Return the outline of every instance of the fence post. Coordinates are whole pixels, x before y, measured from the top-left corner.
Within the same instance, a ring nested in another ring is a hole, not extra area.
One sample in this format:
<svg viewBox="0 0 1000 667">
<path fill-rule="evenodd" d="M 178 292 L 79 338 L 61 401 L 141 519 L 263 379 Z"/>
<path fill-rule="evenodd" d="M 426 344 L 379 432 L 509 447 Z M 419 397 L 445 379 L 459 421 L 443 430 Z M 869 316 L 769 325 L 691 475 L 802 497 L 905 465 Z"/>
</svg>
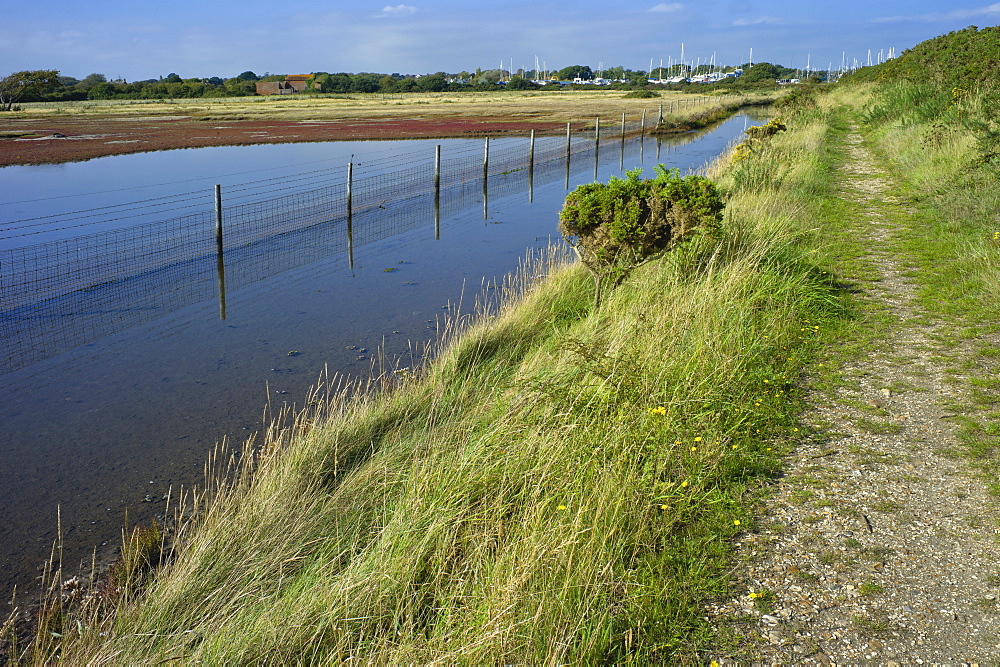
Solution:
<svg viewBox="0 0 1000 667">
<path fill-rule="evenodd" d="M 221 190 L 221 185 L 217 183 L 214 187 L 216 224 L 216 240 L 218 251 L 221 254 L 223 247 L 223 212 Z"/>
<path fill-rule="evenodd" d="M 528 175 L 529 203 L 533 203 L 533 180 L 534 160 L 535 138 L 535 131 L 533 128 L 530 132 L 528 170 Z"/>
<path fill-rule="evenodd" d="M 348 217 L 350 218 L 352 211 L 352 196 L 353 174 L 353 161 L 348 164 L 347 182 L 346 185 L 346 204 Z"/>
<path fill-rule="evenodd" d="M 640 135 L 644 135 L 645 126 L 646 120 L 646 109 L 643 109 L 642 114 L 640 126 Z"/>
<path fill-rule="evenodd" d="M 441 165 L 441 145 L 437 145 L 435 151 L 434 193 L 434 204 L 435 240 L 440 239 L 440 187 Z"/>
<path fill-rule="evenodd" d="M 621 135 L 622 142 L 625 138 L 626 129 L 626 112 L 622 112 Z"/>
<path fill-rule="evenodd" d="M 657 123 L 658 127 L 661 123 L 662 125 L 663 117 L 663 106 L 662 102 L 659 106 L 659 110 Z"/>
</svg>

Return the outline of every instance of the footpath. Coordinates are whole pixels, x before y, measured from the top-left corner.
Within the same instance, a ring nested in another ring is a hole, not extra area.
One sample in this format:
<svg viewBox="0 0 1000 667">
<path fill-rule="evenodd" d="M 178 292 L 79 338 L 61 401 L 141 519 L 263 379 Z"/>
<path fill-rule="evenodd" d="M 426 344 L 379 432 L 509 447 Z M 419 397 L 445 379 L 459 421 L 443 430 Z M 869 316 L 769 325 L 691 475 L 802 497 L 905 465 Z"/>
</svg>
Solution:
<svg viewBox="0 0 1000 667">
<path fill-rule="evenodd" d="M 806 436 L 786 462 L 786 473 L 776 484 L 758 518 L 759 531 L 744 534 L 737 545 L 737 597 L 713 604 L 707 611 L 723 633 L 735 632 L 732 655 L 712 656 L 718 664 L 999 664 L 1000 656 L 1000 543 L 995 500 L 968 461 L 959 456 L 957 409 L 967 385 L 960 369 L 961 343 L 944 342 L 950 334 L 946 326 L 926 323 L 915 302 L 916 291 L 906 259 L 891 250 L 899 219 L 908 213 L 905 204 L 892 195 L 892 183 L 854 130 L 848 137 L 848 158 L 841 169 L 842 197 L 861 203 L 857 228 L 880 275 L 863 296 L 885 310 L 892 324 L 868 355 L 840 369 L 840 386 L 812 394 L 801 425 Z"/>
</svg>

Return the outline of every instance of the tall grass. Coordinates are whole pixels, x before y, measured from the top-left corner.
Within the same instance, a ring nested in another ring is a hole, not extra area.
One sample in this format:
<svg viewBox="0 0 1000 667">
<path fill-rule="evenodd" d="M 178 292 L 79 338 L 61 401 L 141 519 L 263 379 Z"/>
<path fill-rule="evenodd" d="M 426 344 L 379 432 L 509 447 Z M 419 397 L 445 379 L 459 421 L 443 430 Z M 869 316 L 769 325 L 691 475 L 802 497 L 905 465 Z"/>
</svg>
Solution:
<svg viewBox="0 0 1000 667">
<path fill-rule="evenodd" d="M 928 267 L 922 296 L 926 306 L 946 314 L 972 317 L 987 327 L 995 323 L 994 314 L 1000 298 L 1000 281 L 997 277 L 1000 223 L 1000 122 L 995 118 L 1000 92 L 995 84 L 976 89 L 958 87 L 927 96 L 921 111 L 914 116 L 910 104 L 915 95 L 924 93 L 924 85 L 901 83 L 874 91 L 869 108 L 885 109 L 883 113 L 864 116 L 878 149 L 886 156 L 908 188 L 906 195 L 919 212 L 900 241 Z"/>
<path fill-rule="evenodd" d="M 1000 369 L 996 353 L 1000 327 L 995 313 L 1000 312 L 1000 122 L 995 112 L 1000 104 L 1000 90 L 995 83 L 958 85 L 937 95 L 935 105 L 928 105 L 916 119 L 904 111 L 918 86 L 903 83 L 873 91 L 871 103 L 887 110 L 887 114 L 867 116 L 871 142 L 893 168 L 905 188 L 900 194 L 914 211 L 904 219 L 893 244 L 908 258 L 917 277 L 919 305 L 935 325 L 945 352 L 957 359 L 954 370 L 966 379 L 963 398 L 948 408 L 960 413 L 959 440 L 966 455 L 983 473 L 986 483 L 995 495 L 1000 496 L 1000 411 L 1000 385 L 995 381 Z"/>
<path fill-rule="evenodd" d="M 700 610 L 706 599 L 727 593 L 730 538 L 753 524 L 751 505 L 795 439 L 801 369 L 848 317 L 843 296 L 813 250 L 822 238 L 812 224 L 829 164 L 822 147 L 830 109 L 821 107 L 791 122 L 792 131 L 774 137 L 739 166 L 720 165 L 714 174 L 731 194 L 722 234 L 697 238 L 656 262 L 643 265 L 595 308 L 590 275 L 557 252 L 532 259 L 509 284 L 500 305 L 459 323 L 427 367 L 396 375 L 396 387 L 376 394 L 334 384 L 316 409 L 245 450 L 237 473 L 216 473 L 206 499 L 185 504 L 189 520 L 162 568 L 143 588 L 67 629 L 62 642 L 34 655 L 39 663 L 57 655 L 73 663 L 241 662 L 324 663 L 354 659 L 385 664 L 442 662 L 493 663 L 633 662 L 646 664 L 697 659 L 698 650 L 718 637 Z M 738 176 L 738 169 L 782 174 L 771 181 Z"/>
<path fill-rule="evenodd" d="M 705 128 L 728 118 L 737 111 L 745 107 L 769 105 L 782 96 L 783 92 L 760 92 L 748 94 L 716 97 L 707 99 L 701 108 L 680 108 L 675 112 L 669 112 L 662 117 L 653 133 L 658 134 L 669 134 L 682 133 Z"/>
</svg>

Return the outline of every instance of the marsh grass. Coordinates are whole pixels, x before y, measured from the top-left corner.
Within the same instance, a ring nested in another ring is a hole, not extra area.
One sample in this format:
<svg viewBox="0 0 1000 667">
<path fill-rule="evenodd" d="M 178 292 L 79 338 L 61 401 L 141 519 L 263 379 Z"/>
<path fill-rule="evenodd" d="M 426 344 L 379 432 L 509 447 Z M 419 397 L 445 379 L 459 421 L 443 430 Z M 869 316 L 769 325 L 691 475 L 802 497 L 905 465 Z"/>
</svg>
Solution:
<svg viewBox="0 0 1000 667">
<path fill-rule="evenodd" d="M 612 122 L 624 111 L 633 119 L 646 109 L 648 125 L 652 126 L 656 120 L 656 105 L 674 103 L 685 106 L 685 113 L 704 108 L 701 102 L 705 95 L 663 90 L 661 100 L 625 98 L 620 91 L 602 90 L 542 90 L 538 91 L 519 91 L 381 94 L 339 94 L 157 100 L 94 100 L 71 102 L 26 104 L 11 118 L 44 118 L 52 116 L 115 116 L 183 115 L 219 122 L 262 119 L 303 120 L 329 120 L 351 118 L 400 118 L 469 117 L 563 123 L 571 121 L 580 128 L 599 117 Z M 766 96 L 748 95 L 730 99 L 767 100 Z"/>
<path fill-rule="evenodd" d="M 653 132 L 655 134 L 670 134 L 687 132 L 708 127 L 728 118 L 741 108 L 755 106 L 767 106 L 781 97 L 780 93 L 768 92 L 734 96 L 700 98 L 696 97 L 690 100 L 695 106 L 683 106 L 686 98 L 672 98 L 670 110 L 674 103 L 679 104 L 676 112 L 668 111 L 659 122 Z"/>
<path fill-rule="evenodd" d="M 780 183 L 748 188 L 723 162 L 710 172 L 730 194 L 721 234 L 700 237 L 658 260 L 641 265 L 595 308 L 592 279 L 559 251 L 531 258 L 494 301 L 452 321 L 426 366 L 376 377 L 365 387 L 335 379 L 318 385 L 308 412 L 280 415 L 264 438 L 232 453 L 220 448 L 208 465 L 206 488 L 177 499 L 176 526 L 159 565 L 135 557 L 135 586 L 94 613 L 76 615 L 57 645 L 35 653 L 40 663 L 57 653 L 70 662 L 328 663 L 356 659 L 379 664 L 625 662 L 644 664 L 691 661 L 718 637 L 701 610 L 706 599 L 729 594 L 730 542 L 741 530 L 754 530 L 751 508 L 796 440 L 803 375 L 823 347 L 850 326 L 849 291 L 816 248 L 838 244 L 814 227 L 824 201 L 825 174 L 833 158 L 824 149 L 832 111 L 820 104 L 753 155 L 756 169 L 784 174 Z"/>
</svg>

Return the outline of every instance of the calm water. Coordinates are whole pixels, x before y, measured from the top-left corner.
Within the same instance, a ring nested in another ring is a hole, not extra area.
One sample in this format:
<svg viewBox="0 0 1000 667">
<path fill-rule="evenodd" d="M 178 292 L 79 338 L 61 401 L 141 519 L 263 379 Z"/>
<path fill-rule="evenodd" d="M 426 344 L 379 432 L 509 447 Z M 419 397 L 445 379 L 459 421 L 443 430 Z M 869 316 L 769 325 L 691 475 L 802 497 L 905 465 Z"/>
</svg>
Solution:
<svg viewBox="0 0 1000 667">
<path fill-rule="evenodd" d="M 562 160 L 536 165 L 530 194 L 523 171 L 491 178 L 485 215 L 480 182 L 457 188 L 442 211 L 437 238 L 428 199 L 413 199 L 400 210 L 388 203 L 355 222 L 352 268 L 342 229 L 329 224 L 226 253 L 225 319 L 221 318 L 215 258 L 204 258 L 62 297 L 60 309 L 24 326 L 10 323 L 6 331 L 21 347 L 8 347 L 8 370 L 0 379 L 0 596 L 9 600 L 11 587 L 31 590 L 56 536 L 57 512 L 61 510 L 66 568 L 113 549 L 127 511 L 130 522 L 147 521 L 164 508 L 159 500 L 168 489 L 199 482 L 207 452 L 223 437 L 240 440 L 261 429 L 264 404 L 300 403 L 323 369 L 367 378 L 377 350 L 407 366 L 423 344 L 436 336 L 437 321 L 461 300 L 470 305 L 486 280 L 503 278 L 531 248 L 543 248 L 558 237 L 557 214 L 567 190 L 566 165 Z M 132 222 L 99 218 L 82 226 L 59 225 L 69 212 L 182 193 L 210 193 L 213 182 L 237 191 L 241 182 L 264 181 L 231 196 L 248 202 L 297 179 L 340 180 L 346 163 L 353 160 L 373 174 L 388 174 L 412 161 L 432 159 L 435 144 L 454 154 L 482 152 L 481 140 L 268 145 L 200 149 L 113 157 L 60 166 L 0 168 L 0 184 L 7 204 L 0 206 L 0 226 L 8 235 L 0 249 L 76 236 Z M 658 162 L 685 170 L 698 168 L 719 154 L 747 126 L 742 115 L 701 136 L 660 143 L 651 138 L 603 143 L 596 158 L 593 151 L 572 155 L 568 188 L 639 166 L 649 174 Z M 25 230 L 46 229 L 21 220 L 43 217 L 66 229 L 20 237 Z M 492 142 L 498 150 L 527 143 L 524 139 Z"/>
</svg>

